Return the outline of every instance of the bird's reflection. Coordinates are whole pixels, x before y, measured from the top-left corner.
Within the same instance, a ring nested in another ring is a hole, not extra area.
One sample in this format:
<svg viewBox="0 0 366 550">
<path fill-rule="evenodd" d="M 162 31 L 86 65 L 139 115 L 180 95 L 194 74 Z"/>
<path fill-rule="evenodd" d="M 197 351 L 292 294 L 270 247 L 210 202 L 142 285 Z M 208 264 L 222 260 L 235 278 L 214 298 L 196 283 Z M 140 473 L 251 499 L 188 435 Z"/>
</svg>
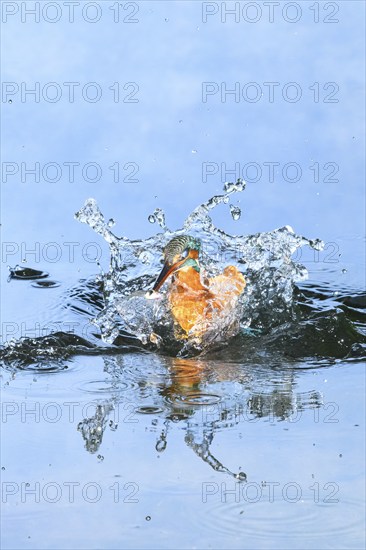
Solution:
<svg viewBox="0 0 366 550">
<path fill-rule="evenodd" d="M 113 430 L 118 428 L 112 417 L 115 409 L 126 403 L 126 396 L 130 406 L 133 402 L 136 416 L 141 412 L 155 415 L 152 425 L 162 422 L 162 428 L 157 438 L 155 448 L 159 454 L 168 448 L 169 432 L 175 429 L 177 424 L 184 427 L 184 441 L 190 449 L 215 471 L 226 473 L 240 481 L 246 481 L 246 476 L 240 464 L 234 472 L 212 454 L 210 449 L 216 432 L 231 428 L 244 420 L 253 421 L 264 419 L 272 422 L 289 420 L 307 408 L 317 408 L 323 405 L 322 397 L 317 391 L 302 393 L 296 392 L 298 374 L 291 368 L 274 371 L 269 368 L 257 370 L 242 365 L 193 359 L 169 358 L 159 357 L 160 371 L 151 377 L 151 355 L 139 355 L 140 365 L 136 371 L 131 370 L 126 362 L 128 356 L 105 357 L 105 371 L 109 377 L 108 381 L 111 391 L 109 399 L 95 400 L 95 414 L 78 422 L 78 428 L 85 442 L 85 449 L 92 454 L 98 452 L 102 443 L 104 431 L 108 427 Z M 130 377 L 134 378 L 130 392 L 120 392 L 119 385 Z M 150 367 L 150 375 L 144 376 L 144 367 L 148 363 Z M 146 407 L 146 398 L 152 405 Z"/>
</svg>

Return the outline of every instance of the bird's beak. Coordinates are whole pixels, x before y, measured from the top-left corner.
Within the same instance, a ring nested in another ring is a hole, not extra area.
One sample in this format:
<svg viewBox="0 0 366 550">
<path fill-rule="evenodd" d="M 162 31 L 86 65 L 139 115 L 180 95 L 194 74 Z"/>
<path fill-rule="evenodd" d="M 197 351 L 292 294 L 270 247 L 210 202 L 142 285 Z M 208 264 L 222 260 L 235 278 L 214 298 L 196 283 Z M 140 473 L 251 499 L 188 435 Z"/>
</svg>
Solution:
<svg viewBox="0 0 366 550">
<path fill-rule="evenodd" d="M 169 265 L 166 261 L 156 281 L 152 290 L 154 291 L 154 292 L 159 290 L 164 283 L 168 277 L 183 267 L 184 263 L 186 262 L 186 258 L 185 258 L 171 265 Z"/>
</svg>

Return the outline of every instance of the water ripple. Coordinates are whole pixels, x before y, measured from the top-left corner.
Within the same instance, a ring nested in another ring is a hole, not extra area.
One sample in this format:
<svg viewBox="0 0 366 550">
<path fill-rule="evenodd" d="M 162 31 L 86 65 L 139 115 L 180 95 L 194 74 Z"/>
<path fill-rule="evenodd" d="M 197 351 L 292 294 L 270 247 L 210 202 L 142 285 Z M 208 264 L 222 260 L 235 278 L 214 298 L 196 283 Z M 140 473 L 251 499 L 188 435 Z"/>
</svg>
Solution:
<svg viewBox="0 0 366 550">
<path fill-rule="evenodd" d="M 211 393 L 200 392 L 196 391 L 197 392 L 189 392 L 185 394 L 171 396 L 170 401 L 175 404 L 191 406 L 207 406 L 216 404 L 220 402 L 222 398 L 218 395 Z"/>
<path fill-rule="evenodd" d="M 109 379 L 105 380 L 91 380 L 80 383 L 77 384 L 76 388 L 81 391 L 89 394 L 102 395 L 107 395 L 107 396 L 125 392 L 130 389 L 131 389 L 136 385 L 131 381 L 125 382 L 120 380 L 114 381 Z"/>
<path fill-rule="evenodd" d="M 279 537 L 282 541 L 286 539 L 297 547 L 300 542 L 303 548 L 309 548 L 318 543 L 320 539 L 334 540 L 334 536 L 342 536 L 342 540 L 346 540 L 344 536 L 349 536 L 349 540 L 361 540 L 363 509 L 361 502 L 353 501 L 344 501 L 332 504 L 316 503 L 309 499 L 303 499 L 296 502 L 288 502 L 276 500 L 268 502 L 262 494 L 262 500 L 255 502 L 258 497 L 247 489 L 247 500 L 242 499 L 241 502 L 221 502 L 218 494 L 216 501 L 204 503 L 200 512 L 196 515 L 195 519 L 200 528 L 205 528 L 227 536 L 233 536 L 252 537 L 258 539 L 259 544 L 265 544 L 265 541 Z M 236 495 L 228 495 L 227 499 L 233 499 Z M 246 484 L 240 484 L 241 488 L 245 490 Z M 212 484 L 213 489 L 218 484 Z"/>
</svg>

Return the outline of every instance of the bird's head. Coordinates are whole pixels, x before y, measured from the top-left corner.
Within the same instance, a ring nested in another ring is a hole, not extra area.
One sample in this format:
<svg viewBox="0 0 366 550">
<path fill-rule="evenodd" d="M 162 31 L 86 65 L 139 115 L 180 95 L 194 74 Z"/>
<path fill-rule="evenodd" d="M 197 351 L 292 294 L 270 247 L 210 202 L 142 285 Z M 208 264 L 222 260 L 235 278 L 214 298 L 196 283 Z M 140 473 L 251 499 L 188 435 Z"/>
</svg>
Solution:
<svg viewBox="0 0 366 550">
<path fill-rule="evenodd" d="M 191 267 L 199 273 L 200 269 L 198 258 L 201 245 L 200 240 L 188 235 L 182 235 L 173 238 L 166 246 L 164 249 L 164 266 L 155 283 L 153 289 L 154 292 L 159 290 L 168 277 L 179 270 Z"/>
</svg>

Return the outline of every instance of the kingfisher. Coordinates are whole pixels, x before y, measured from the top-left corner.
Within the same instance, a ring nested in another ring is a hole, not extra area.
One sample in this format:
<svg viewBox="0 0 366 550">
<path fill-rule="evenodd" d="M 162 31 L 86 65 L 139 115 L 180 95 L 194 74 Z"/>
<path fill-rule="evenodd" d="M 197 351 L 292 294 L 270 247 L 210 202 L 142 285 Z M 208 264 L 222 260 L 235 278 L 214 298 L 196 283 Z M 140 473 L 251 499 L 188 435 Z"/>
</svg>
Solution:
<svg viewBox="0 0 366 550">
<path fill-rule="evenodd" d="M 159 290 L 169 277 L 173 277 L 168 292 L 168 302 L 175 324 L 175 336 L 179 339 L 195 338 L 202 342 L 205 335 L 210 329 L 214 328 L 215 322 L 222 318 L 233 320 L 231 313 L 234 309 L 246 285 L 245 279 L 241 272 L 234 266 L 227 266 L 222 273 L 211 278 L 201 277 L 202 272 L 199 260 L 199 255 L 201 248 L 201 242 L 198 238 L 188 235 L 181 235 L 173 238 L 164 249 L 164 265 L 151 291 L 147 294 L 147 298 L 154 298 Z"/>
</svg>

